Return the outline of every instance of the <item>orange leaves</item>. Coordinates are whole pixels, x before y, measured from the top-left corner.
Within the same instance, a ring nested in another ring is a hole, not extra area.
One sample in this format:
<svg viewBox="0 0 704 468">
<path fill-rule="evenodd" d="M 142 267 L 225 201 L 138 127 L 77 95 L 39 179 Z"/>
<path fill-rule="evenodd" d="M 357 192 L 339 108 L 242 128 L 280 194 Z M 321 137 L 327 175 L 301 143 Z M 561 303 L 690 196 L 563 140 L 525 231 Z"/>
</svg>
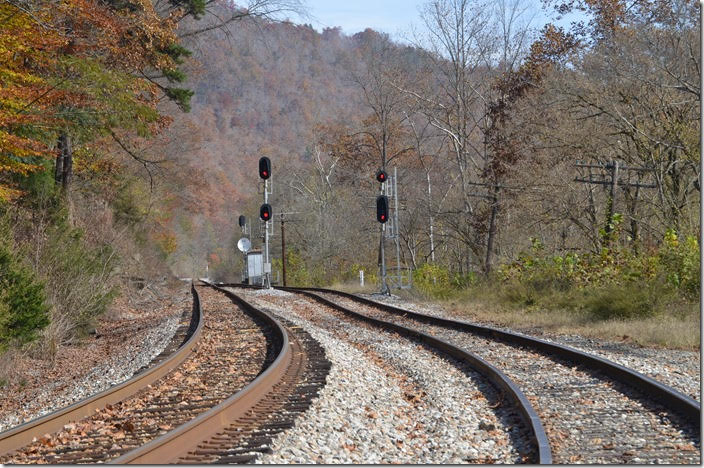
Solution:
<svg viewBox="0 0 704 468">
<path fill-rule="evenodd" d="M 147 137 L 169 125 L 170 119 L 159 114 L 156 109 L 160 94 L 156 85 L 140 75 L 140 71 L 177 68 L 176 59 L 167 52 L 177 43 L 174 18 L 160 18 L 150 0 L 127 0 L 120 2 L 97 2 L 90 0 L 32 1 L 31 14 L 8 2 L 0 2 L 0 144 L 0 200 L 8 200 L 20 193 L 8 185 L 8 174 L 26 174 L 41 167 L 39 158 L 53 156 L 52 148 L 58 132 L 78 130 L 84 140 L 90 141 L 105 134 L 106 129 L 121 129 Z"/>
</svg>

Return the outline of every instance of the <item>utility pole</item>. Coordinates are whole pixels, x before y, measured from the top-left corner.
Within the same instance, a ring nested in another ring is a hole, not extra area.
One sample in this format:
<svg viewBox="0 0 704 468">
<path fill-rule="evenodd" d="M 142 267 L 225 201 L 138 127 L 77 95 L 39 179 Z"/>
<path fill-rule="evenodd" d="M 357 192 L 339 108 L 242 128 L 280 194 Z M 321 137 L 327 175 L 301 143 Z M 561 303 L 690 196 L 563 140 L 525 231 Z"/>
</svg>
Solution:
<svg viewBox="0 0 704 468">
<path fill-rule="evenodd" d="M 612 161 L 611 164 L 606 166 L 610 171 L 611 175 L 611 180 L 610 195 L 607 204 L 607 217 L 605 227 L 605 231 L 607 235 L 611 232 L 612 228 L 612 221 L 614 213 L 614 209 L 616 192 L 616 188 L 618 183 L 619 171 L 619 161 Z"/>
<path fill-rule="evenodd" d="M 485 274 L 488 276 L 491 271 L 492 263 L 492 256 L 494 241 L 496 233 L 496 218 L 498 213 L 499 203 L 499 188 L 498 184 L 494 184 L 492 194 L 490 199 L 491 203 L 491 208 L 487 238 L 486 254 L 485 259 L 485 267 L 484 265 Z"/>
<path fill-rule="evenodd" d="M 640 182 L 642 174 L 646 172 L 652 172 L 652 168 L 629 166 L 625 165 L 616 160 L 610 162 L 605 164 L 590 164 L 577 161 L 575 167 L 589 169 L 589 178 L 575 177 L 574 181 L 594 185 L 609 186 L 609 195 L 607 201 L 607 216 L 604 231 L 606 234 L 608 244 L 608 236 L 611 232 L 613 227 L 613 217 L 615 212 L 617 189 L 619 186 L 626 190 L 631 187 L 636 189 L 636 199 L 633 203 L 633 211 L 635 214 L 635 207 L 640 188 L 656 188 L 656 184 L 645 184 Z M 599 169 L 604 170 L 608 173 L 608 178 L 601 176 L 595 177 L 590 169 Z M 631 182 L 630 173 L 636 173 L 638 177 L 638 182 Z M 634 237 L 633 242 L 637 241 Z"/>
<path fill-rule="evenodd" d="M 287 286 L 286 275 L 286 268 L 287 258 L 286 254 L 285 233 L 285 219 L 283 211 L 281 214 L 281 234 L 282 256 L 282 274 L 283 286 L 285 287 Z"/>
</svg>

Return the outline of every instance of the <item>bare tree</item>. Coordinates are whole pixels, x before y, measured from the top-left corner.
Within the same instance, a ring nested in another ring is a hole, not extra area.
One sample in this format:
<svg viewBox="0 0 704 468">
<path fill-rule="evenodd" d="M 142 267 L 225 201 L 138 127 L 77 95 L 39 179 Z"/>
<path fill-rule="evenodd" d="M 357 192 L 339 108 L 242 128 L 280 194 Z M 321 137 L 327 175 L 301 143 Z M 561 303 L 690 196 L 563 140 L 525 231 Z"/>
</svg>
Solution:
<svg viewBox="0 0 704 468">
<path fill-rule="evenodd" d="M 488 150 L 485 132 L 492 124 L 489 120 L 489 108 L 496 98 L 492 83 L 497 76 L 518 66 L 528 48 L 530 36 L 529 31 L 530 18 L 525 17 L 529 10 L 522 0 L 507 0 L 497 3 L 466 0 L 436 0 L 427 4 L 421 13 L 426 33 L 416 40 L 430 51 L 431 65 L 435 78 L 424 90 L 400 86 L 404 91 L 415 99 L 433 126 L 446 135 L 459 179 L 462 204 L 458 212 L 452 215 L 456 233 L 471 254 L 467 255 L 468 269 L 471 256 L 478 261 L 483 251 L 482 267 L 487 274 L 490 269 L 498 208 L 498 182 L 493 163 L 494 155 Z M 486 222 L 478 222 L 477 217 L 486 218 Z"/>
</svg>

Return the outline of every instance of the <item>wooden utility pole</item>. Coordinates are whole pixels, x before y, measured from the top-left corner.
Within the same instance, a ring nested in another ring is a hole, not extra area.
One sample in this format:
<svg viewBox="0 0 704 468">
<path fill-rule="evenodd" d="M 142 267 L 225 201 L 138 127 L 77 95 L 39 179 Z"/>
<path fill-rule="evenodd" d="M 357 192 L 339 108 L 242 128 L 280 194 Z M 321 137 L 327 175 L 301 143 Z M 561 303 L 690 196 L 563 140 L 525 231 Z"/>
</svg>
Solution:
<svg viewBox="0 0 704 468">
<path fill-rule="evenodd" d="M 485 276 L 490 274 L 492 268 L 494 244 L 497 228 L 496 220 L 499 212 L 499 194 L 501 188 L 506 188 L 506 186 L 497 183 L 479 182 L 467 182 L 468 185 L 486 188 L 490 193 L 467 193 L 468 196 L 486 199 L 490 204 L 489 226 L 487 232 L 486 244 L 485 245 L 486 249 L 483 268 Z M 468 249 L 468 271 L 470 270 L 469 259 L 471 254 Z"/>
<path fill-rule="evenodd" d="M 609 186 L 609 196 L 607 202 L 607 216 L 604 231 L 606 234 L 607 242 L 613 226 L 613 217 L 615 212 L 617 187 L 621 187 L 625 190 L 632 188 L 636 189 L 635 198 L 632 205 L 632 211 L 634 215 L 640 188 L 656 188 L 656 184 L 644 184 L 640 181 L 643 173 L 648 172 L 652 172 L 652 168 L 627 166 L 614 160 L 605 164 L 590 164 L 577 161 L 574 167 L 581 168 L 589 168 L 589 178 L 577 177 L 573 180 L 577 182 L 595 185 Z M 598 174 L 595 176 L 590 169 L 595 169 L 607 170 L 608 178 Z M 638 182 L 631 182 L 630 173 L 636 173 L 638 176 Z M 632 219 L 632 228 L 634 233 L 637 233 L 637 228 Z M 637 241 L 634 237 L 633 242 Z M 623 173 L 624 177 L 620 177 Z"/>
<path fill-rule="evenodd" d="M 498 184 L 494 184 L 491 199 L 491 208 L 487 238 L 486 255 L 484 268 L 486 276 L 491 272 L 492 264 L 492 257 L 494 241 L 496 233 L 496 218 L 498 213 L 499 203 L 498 194 L 499 196 L 499 188 Z"/>
<path fill-rule="evenodd" d="M 607 204 L 607 217 L 605 227 L 605 233 L 608 235 L 611 231 L 613 226 L 612 221 L 614 213 L 614 209 L 616 192 L 616 188 L 618 183 L 619 169 L 619 161 L 611 161 L 613 162 L 605 167 L 610 170 L 611 176 L 611 180 L 610 195 Z"/>
</svg>

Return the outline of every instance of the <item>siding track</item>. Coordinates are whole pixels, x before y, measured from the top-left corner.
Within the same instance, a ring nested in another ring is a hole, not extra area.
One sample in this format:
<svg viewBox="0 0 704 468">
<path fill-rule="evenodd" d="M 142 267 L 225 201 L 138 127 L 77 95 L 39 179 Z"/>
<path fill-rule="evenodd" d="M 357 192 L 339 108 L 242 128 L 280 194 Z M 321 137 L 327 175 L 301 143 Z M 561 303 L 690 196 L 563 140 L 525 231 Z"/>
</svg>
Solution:
<svg viewBox="0 0 704 468">
<path fill-rule="evenodd" d="M 136 393 L 142 388 L 151 384 L 181 364 L 188 356 L 200 337 L 203 320 L 199 296 L 194 286 L 192 286 L 193 304 L 190 319 L 185 320 L 177 330 L 174 336 L 162 353 L 156 356 L 149 368 L 139 370 L 132 379 L 69 406 L 0 433 L 0 461 L 5 460 L 4 455 L 29 443 L 35 438 L 42 438 L 46 434 L 59 430 L 65 425 L 71 422 L 90 415 L 95 411 L 118 402 Z"/>
<path fill-rule="evenodd" d="M 419 314 L 342 292 L 318 288 L 293 289 L 286 290 L 310 293 L 374 319 L 380 319 L 416 329 L 475 353 L 498 368 L 519 386 L 534 405 L 546 428 L 555 463 L 585 462 L 590 463 L 699 463 L 701 459 L 700 430 L 700 407 L 698 402 L 637 372 L 606 360 L 568 347 L 521 335 L 467 323 Z"/>
</svg>

